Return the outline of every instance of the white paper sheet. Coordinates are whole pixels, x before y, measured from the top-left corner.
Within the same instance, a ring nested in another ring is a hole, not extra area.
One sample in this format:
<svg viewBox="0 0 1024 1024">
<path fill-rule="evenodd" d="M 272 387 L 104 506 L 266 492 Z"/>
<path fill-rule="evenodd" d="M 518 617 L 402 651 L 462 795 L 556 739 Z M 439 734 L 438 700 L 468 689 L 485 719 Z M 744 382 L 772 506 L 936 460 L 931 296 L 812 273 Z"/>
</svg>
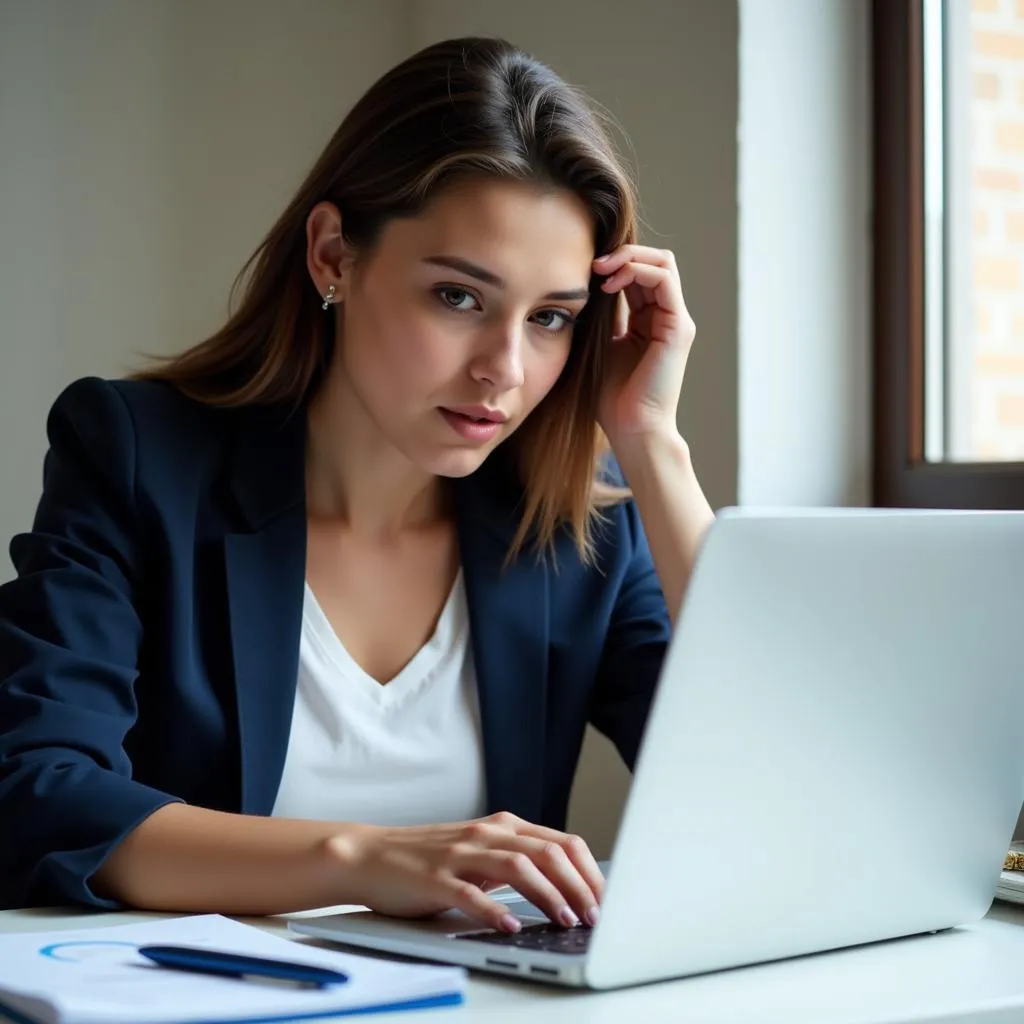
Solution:
<svg viewBox="0 0 1024 1024">
<path fill-rule="evenodd" d="M 463 969 L 400 963 L 318 948 L 278 937 L 218 915 L 203 915 L 148 923 L 58 932 L 30 932 L 0 935 L 0 1004 L 46 1024 L 171 1024 L 194 1021 L 245 1021 L 366 1008 L 465 993 L 466 974 Z M 323 989 L 280 988 L 249 981 L 184 972 L 158 967 L 137 953 L 137 947 L 149 944 L 193 946 L 333 968 L 348 975 L 348 983 Z"/>
</svg>

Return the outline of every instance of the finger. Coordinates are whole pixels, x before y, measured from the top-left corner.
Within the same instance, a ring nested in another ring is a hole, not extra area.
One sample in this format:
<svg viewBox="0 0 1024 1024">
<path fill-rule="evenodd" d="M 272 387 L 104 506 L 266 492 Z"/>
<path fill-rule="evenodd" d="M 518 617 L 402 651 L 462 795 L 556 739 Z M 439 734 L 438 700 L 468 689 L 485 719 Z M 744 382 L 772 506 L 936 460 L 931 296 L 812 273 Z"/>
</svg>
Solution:
<svg viewBox="0 0 1024 1024">
<path fill-rule="evenodd" d="M 599 902 L 603 895 L 605 879 L 597 862 L 585 841 L 581 837 L 530 822 L 506 811 L 502 811 L 470 823 L 464 833 L 467 839 L 489 846 L 501 845 L 501 839 L 495 835 L 495 831 L 522 835 L 548 842 L 556 842 L 564 848 L 579 872 L 587 882 Z"/>
<path fill-rule="evenodd" d="M 657 303 L 657 300 L 652 298 L 647 289 L 635 283 L 629 283 L 618 294 L 624 296 L 627 308 L 631 313 L 634 309 L 638 311 Z"/>
<path fill-rule="evenodd" d="M 617 297 L 613 330 L 613 338 L 621 338 L 628 332 L 629 326 L 629 316 L 630 308 L 626 296 L 621 291 Z"/>
<path fill-rule="evenodd" d="M 541 841 L 558 843 L 565 851 L 569 858 L 589 887 L 598 903 L 603 895 L 605 879 L 597 862 L 585 841 L 581 837 L 523 821 L 516 830 L 517 834 Z"/>
<path fill-rule="evenodd" d="M 472 882 L 460 877 L 457 873 L 448 872 L 436 879 L 437 891 L 431 894 L 440 904 L 451 906 L 461 911 L 484 926 L 508 933 L 517 933 L 521 928 L 521 923 L 514 915 L 510 914 L 506 906 L 489 898 L 485 892 Z"/>
<path fill-rule="evenodd" d="M 558 888 L 533 861 L 527 853 L 508 849 L 471 848 L 456 855 L 452 865 L 454 871 L 459 877 L 482 874 L 489 878 L 503 880 L 544 913 L 554 922 L 570 927 L 578 923 L 579 918 Z"/>
<path fill-rule="evenodd" d="M 572 846 L 574 837 L 563 836 L 562 841 L 542 839 L 521 835 L 510 838 L 508 848 L 525 853 L 555 887 L 579 920 L 591 925 L 596 923 L 601 891 L 595 891 L 573 859 L 568 848 Z M 586 845 L 579 841 L 588 855 Z"/>
<path fill-rule="evenodd" d="M 663 267 L 667 269 L 675 268 L 675 257 L 672 251 L 634 244 L 628 244 L 598 258 L 594 262 L 594 266 L 599 274 L 611 273 L 628 262 L 636 262 Z"/>
<path fill-rule="evenodd" d="M 666 268 L 645 264 L 630 262 L 622 267 L 602 283 L 602 290 L 612 294 L 634 284 L 653 292 L 655 302 L 663 309 L 672 312 L 682 312 L 686 309 L 674 273 Z"/>
</svg>

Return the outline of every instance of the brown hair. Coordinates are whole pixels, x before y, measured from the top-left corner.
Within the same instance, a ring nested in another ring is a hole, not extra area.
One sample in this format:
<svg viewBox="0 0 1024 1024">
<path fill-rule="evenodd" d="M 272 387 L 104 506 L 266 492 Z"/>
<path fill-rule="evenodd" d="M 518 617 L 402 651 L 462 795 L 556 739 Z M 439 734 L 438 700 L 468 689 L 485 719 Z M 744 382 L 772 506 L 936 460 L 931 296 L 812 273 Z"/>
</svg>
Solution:
<svg viewBox="0 0 1024 1024">
<path fill-rule="evenodd" d="M 306 220 L 311 209 L 322 200 L 338 205 L 346 243 L 358 253 L 370 252 L 383 226 L 394 217 L 416 216 L 436 193 L 456 177 L 471 174 L 526 181 L 567 190 L 580 198 L 594 219 L 596 251 L 603 254 L 636 239 L 635 191 L 617 156 L 599 114 L 583 95 L 535 58 L 499 39 L 465 38 L 435 44 L 410 57 L 379 79 L 349 112 L 290 203 L 236 279 L 232 294 L 242 298 L 224 326 L 208 339 L 138 376 L 169 382 L 198 401 L 224 407 L 279 403 L 297 408 L 308 399 L 326 371 L 334 346 L 334 317 L 326 315 L 306 270 Z M 526 494 L 513 553 L 534 530 L 540 547 L 550 546 L 561 523 L 569 524 L 582 556 L 591 554 L 593 524 L 599 509 L 625 493 L 600 482 L 596 462 L 608 444 L 596 424 L 599 393 L 617 303 L 591 280 L 591 296 L 575 328 L 569 360 L 556 385 L 508 442 Z"/>
</svg>

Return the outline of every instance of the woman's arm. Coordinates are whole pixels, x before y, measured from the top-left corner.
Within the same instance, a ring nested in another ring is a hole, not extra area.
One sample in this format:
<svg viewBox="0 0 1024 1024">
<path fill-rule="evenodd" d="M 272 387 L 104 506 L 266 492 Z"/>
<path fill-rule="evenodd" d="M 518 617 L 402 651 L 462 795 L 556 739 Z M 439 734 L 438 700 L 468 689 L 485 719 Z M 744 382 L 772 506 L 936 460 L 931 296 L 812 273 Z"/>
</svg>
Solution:
<svg viewBox="0 0 1024 1024">
<path fill-rule="evenodd" d="M 469 822 L 400 828 L 244 816 L 174 803 L 156 810 L 116 847 L 90 880 L 94 891 L 110 899 L 139 908 L 166 911 L 266 915 L 339 904 L 359 904 L 392 915 L 420 916 L 456 907 L 491 927 L 517 932 L 519 925 L 486 890 L 508 883 L 555 920 L 569 926 L 580 920 L 595 924 L 604 878 L 583 840 L 502 813 Z"/>
<path fill-rule="evenodd" d="M 169 804 L 155 811 L 118 845 L 89 881 L 99 896 L 133 907 L 173 911 L 257 915 L 279 913 L 348 902 L 361 902 L 345 891 L 344 874 L 329 843 L 339 831 L 322 822 L 267 818 L 227 813 L 181 804 Z"/>
<path fill-rule="evenodd" d="M 132 828 L 175 797 L 133 780 L 123 740 L 136 721 L 135 679 L 143 628 L 134 602 L 143 556 L 135 499 L 136 439 L 130 413 L 115 388 L 97 379 L 73 383 L 56 401 L 46 423 L 50 446 L 45 462 L 43 490 L 31 532 L 14 537 L 10 550 L 18 577 L 0 587 L 0 836 L 0 908 L 57 902 L 100 903 L 84 882 L 108 853 Z"/>
<path fill-rule="evenodd" d="M 704 535 L 714 519 L 714 513 L 706 499 L 693 468 L 688 446 L 683 438 L 673 431 L 620 444 L 616 451 L 620 466 L 632 490 L 673 623 L 681 607 L 686 587 Z"/>
</svg>

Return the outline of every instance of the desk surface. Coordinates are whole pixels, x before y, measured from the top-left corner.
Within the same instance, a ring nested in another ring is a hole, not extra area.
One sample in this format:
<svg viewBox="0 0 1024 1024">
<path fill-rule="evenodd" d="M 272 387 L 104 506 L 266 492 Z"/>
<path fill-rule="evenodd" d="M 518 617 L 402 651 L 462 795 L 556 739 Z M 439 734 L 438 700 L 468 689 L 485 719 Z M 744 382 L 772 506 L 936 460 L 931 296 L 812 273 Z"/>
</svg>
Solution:
<svg viewBox="0 0 1024 1024">
<path fill-rule="evenodd" d="M 717 1024 L 739 1020 L 778 1022 L 782 1024 L 874 1024 L 911 1020 L 961 1024 L 978 1021 L 1006 1023 L 1024 1021 L 1024 973 L 1016 956 L 1024 946 L 1024 908 L 996 901 L 985 920 L 959 938 L 953 933 L 875 946 L 606 993 L 567 990 L 472 973 L 465 1006 L 416 1013 L 377 1014 L 365 1019 L 382 1022 L 415 1020 L 428 1024 L 471 1024 L 530 1019 L 530 1024 L 618 1024 L 631 1021 L 685 1021 L 689 1024 Z M 0 912 L 0 932 L 43 931 L 139 922 L 171 916 L 136 912 L 97 913 L 56 908 Z M 895 992 L 890 1010 L 882 1010 L 878 996 L 864 995 L 864 990 L 896 981 L 904 966 L 934 980 L 918 992 Z M 920 957 L 940 950 L 938 942 L 961 940 L 971 943 L 956 962 L 936 960 L 932 976 Z M 969 990 L 973 1001 L 950 1006 L 935 991 L 945 977 L 960 972 L 958 994 Z M 268 918 L 239 919 L 291 939 L 286 920 L 310 913 Z M 814 985 L 806 985 L 808 965 L 819 972 Z M 998 945 L 1008 939 L 1004 952 Z"/>
</svg>

